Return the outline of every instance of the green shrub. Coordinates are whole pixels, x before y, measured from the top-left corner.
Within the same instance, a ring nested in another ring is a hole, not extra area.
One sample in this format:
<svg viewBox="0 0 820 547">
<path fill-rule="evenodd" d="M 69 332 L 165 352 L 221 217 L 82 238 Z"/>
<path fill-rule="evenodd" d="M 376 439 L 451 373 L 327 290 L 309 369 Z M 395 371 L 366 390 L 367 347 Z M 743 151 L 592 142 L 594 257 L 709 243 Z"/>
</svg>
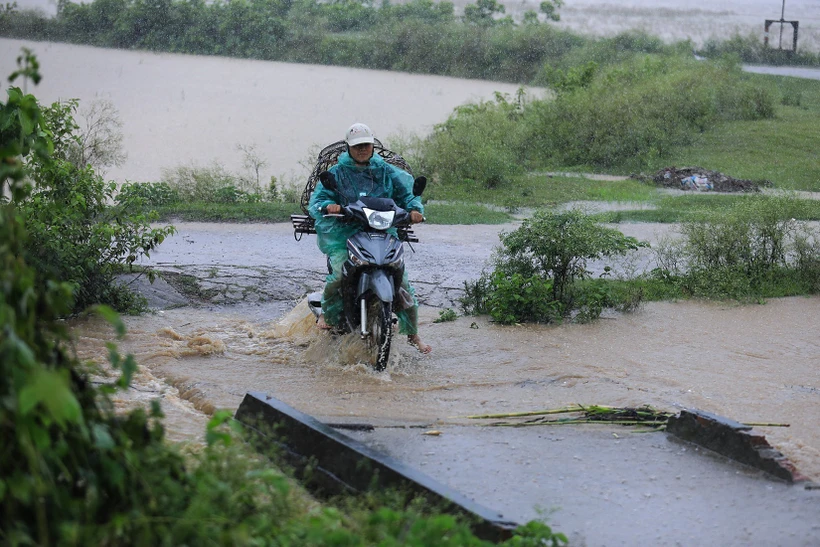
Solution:
<svg viewBox="0 0 820 547">
<path fill-rule="evenodd" d="M 500 234 L 501 245 L 495 259 L 496 269 L 509 276 L 519 274 L 526 279 L 534 275 L 553 280 L 552 299 L 560 302 L 571 303 L 570 295 L 573 282 L 587 276 L 586 264 L 590 260 L 621 255 L 645 245 L 634 238 L 625 236 L 618 231 L 600 226 L 592 218 L 577 210 L 554 212 L 541 210 L 522 222 L 521 226 L 512 232 Z"/>
<path fill-rule="evenodd" d="M 685 241 L 683 252 L 687 266 L 685 277 L 689 291 L 698 296 L 738 298 L 755 294 L 773 283 L 773 278 L 784 271 L 793 270 L 810 285 L 816 285 L 820 252 L 820 233 L 805 222 L 796 221 L 805 205 L 801 200 L 791 196 L 779 197 L 752 196 L 737 202 L 727 210 L 682 225 L 681 230 Z"/>
<path fill-rule="evenodd" d="M 636 306 L 641 295 L 624 293 L 620 299 L 614 298 L 607 285 L 600 283 L 581 282 L 590 276 L 586 268 L 589 260 L 621 255 L 645 245 L 612 229 L 600 226 L 591 218 L 577 210 L 565 212 L 538 211 L 514 231 L 500 234 L 501 244 L 496 250 L 493 260 L 494 270 L 490 273 L 485 272 L 477 281 L 465 284 L 465 293 L 461 301 L 465 313 L 489 313 L 496 321 L 507 324 L 518 322 L 554 322 L 573 315 L 581 322 L 593 320 L 607 307 L 626 309 Z"/>
<path fill-rule="evenodd" d="M 489 309 L 488 300 L 490 296 L 492 288 L 492 273 L 485 271 L 474 281 L 465 281 L 462 295 L 458 300 L 464 314 L 469 315 L 480 315 L 489 314 Z"/>
<path fill-rule="evenodd" d="M 26 164 L 35 183 L 35 189 L 16 202 L 17 209 L 24 219 L 27 235 L 27 262 L 43 273 L 44 277 L 69 282 L 74 288 L 74 311 L 80 311 L 93 304 L 109 304 L 121 310 L 140 308 L 138 300 L 130 292 L 115 284 L 115 275 L 139 261 L 142 256 L 146 256 L 174 231 L 173 227 L 152 228 L 151 223 L 157 216 L 142 213 L 141 202 L 136 196 L 126 199 L 115 200 L 116 183 L 104 181 L 90 166 L 80 167 L 60 157 L 65 146 L 72 141 L 76 125 L 73 121 L 71 109 L 57 103 L 44 110 L 44 122 L 55 142 L 53 158 L 30 157 Z"/>
<path fill-rule="evenodd" d="M 708 58 L 719 58 L 729 56 L 733 56 L 745 63 L 781 65 L 793 65 L 816 66 L 820 65 L 820 56 L 816 53 L 801 51 L 796 52 L 779 49 L 776 45 L 768 46 L 762 42 L 756 32 L 745 35 L 735 34 L 726 40 L 708 40 L 698 53 Z M 784 44 L 788 49 L 792 44 Z"/>
<path fill-rule="evenodd" d="M 181 200 L 179 193 L 168 184 L 164 182 L 149 182 L 145 183 L 127 183 L 123 184 L 116 198 L 118 203 L 140 200 L 143 205 L 151 207 L 166 205 L 177 203 Z"/>
<path fill-rule="evenodd" d="M 163 181 L 167 185 L 179 195 L 182 201 L 193 202 L 237 202 L 224 200 L 237 199 L 239 191 L 245 192 L 253 187 L 249 182 L 229 172 L 221 165 L 215 162 L 210 166 L 206 167 L 198 166 L 180 166 L 170 169 L 164 169 L 162 173 Z"/>
<path fill-rule="evenodd" d="M 723 120 L 758 119 L 774 116 L 774 100 L 770 92 L 755 88 L 743 81 L 738 66 L 693 61 L 685 58 L 643 55 L 619 64 L 597 70 L 591 81 L 570 87 L 572 92 L 559 94 L 555 101 L 537 101 L 524 111 L 523 122 L 527 129 L 527 158 L 542 164 L 556 165 L 584 165 L 604 169 L 616 167 L 623 169 L 639 170 L 656 158 L 665 156 L 675 147 L 690 144 L 696 136 Z"/>
<path fill-rule="evenodd" d="M 487 309 L 490 316 L 496 321 L 502 324 L 508 324 L 528 322 L 539 322 L 546 323 L 560 321 L 565 314 L 566 309 L 562 302 L 554 299 L 553 280 L 536 275 L 525 277 L 518 273 L 509 275 L 497 269 L 492 277 L 491 290 L 487 298 Z"/>
<path fill-rule="evenodd" d="M 459 184 L 489 188 L 493 188 L 509 183 L 513 177 L 524 171 L 518 152 L 521 148 L 519 121 L 523 97 L 521 91 L 516 102 L 509 102 L 506 97 L 498 94 L 495 102 L 486 102 L 458 107 L 445 123 L 435 126 L 434 134 L 422 144 L 423 166 L 442 184 Z"/>
<path fill-rule="evenodd" d="M 249 194 L 231 185 L 216 189 L 210 201 L 217 203 L 240 203 L 249 201 Z"/>
</svg>

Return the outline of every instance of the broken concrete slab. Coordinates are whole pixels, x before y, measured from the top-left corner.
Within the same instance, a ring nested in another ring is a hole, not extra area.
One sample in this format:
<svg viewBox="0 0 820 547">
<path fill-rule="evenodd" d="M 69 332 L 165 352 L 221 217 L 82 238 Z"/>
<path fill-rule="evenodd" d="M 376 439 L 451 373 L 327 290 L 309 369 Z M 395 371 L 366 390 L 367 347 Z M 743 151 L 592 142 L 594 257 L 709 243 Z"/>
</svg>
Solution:
<svg viewBox="0 0 820 547">
<path fill-rule="evenodd" d="M 300 479 L 306 479 L 306 471 L 311 472 L 305 485 L 314 492 L 333 495 L 344 493 L 391 489 L 408 493 L 413 497 L 422 497 L 442 511 L 467 517 L 473 531 L 480 538 L 496 542 L 509 538 L 517 523 L 505 520 L 501 514 L 475 503 L 458 492 L 436 481 L 428 476 L 349 437 L 274 398 L 260 392 L 248 392 L 236 412 L 235 419 L 249 428 L 258 436 L 254 442 L 264 451 L 265 444 L 274 443 L 280 447 L 289 464 L 293 466 Z"/>
<path fill-rule="evenodd" d="M 752 427 L 702 410 L 682 410 L 678 416 L 670 417 L 665 431 L 682 439 L 702 446 L 736 461 L 761 470 L 791 483 L 798 482 L 808 482 L 807 478 L 798 472 L 789 459 L 770 445 L 764 436 L 752 433 Z"/>
</svg>

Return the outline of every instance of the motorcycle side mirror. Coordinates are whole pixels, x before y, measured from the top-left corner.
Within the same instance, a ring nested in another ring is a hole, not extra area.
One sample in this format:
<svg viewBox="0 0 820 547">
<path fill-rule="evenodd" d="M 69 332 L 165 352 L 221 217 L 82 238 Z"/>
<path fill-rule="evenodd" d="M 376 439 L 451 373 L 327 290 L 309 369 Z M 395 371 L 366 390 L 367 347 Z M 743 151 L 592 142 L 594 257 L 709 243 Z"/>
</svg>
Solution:
<svg viewBox="0 0 820 547">
<path fill-rule="evenodd" d="M 327 171 L 324 171 L 319 174 L 319 178 L 324 187 L 330 190 L 335 192 L 337 189 L 337 185 L 336 180 L 334 175 Z"/>
<path fill-rule="evenodd" d="M 414 182 L 413 189 L 413 196 L 421 196 L 423 192 L 426 187 L 427 181 L 426 177 L 422 176 L 416 178 Z"/>
</svg>

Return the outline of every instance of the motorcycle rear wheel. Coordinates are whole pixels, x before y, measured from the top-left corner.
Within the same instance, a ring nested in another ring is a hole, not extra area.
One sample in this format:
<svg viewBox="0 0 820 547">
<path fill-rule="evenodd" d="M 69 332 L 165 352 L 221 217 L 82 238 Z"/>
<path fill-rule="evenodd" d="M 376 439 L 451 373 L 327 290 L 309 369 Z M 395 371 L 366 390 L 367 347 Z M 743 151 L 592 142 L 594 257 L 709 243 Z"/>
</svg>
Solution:
<svg viewBox="0 0 820 547">
<path fill-rule="evenodd" d="M 390 302 L 383 302 L 376 300 L 370 304 L 368 312 L 368 344 L 373 356 L 373 366 L 376 371 L 382 371 L 386 368 L 389 358 L 393 332 L 392 325 L 392 307 Z"/>
</svg>

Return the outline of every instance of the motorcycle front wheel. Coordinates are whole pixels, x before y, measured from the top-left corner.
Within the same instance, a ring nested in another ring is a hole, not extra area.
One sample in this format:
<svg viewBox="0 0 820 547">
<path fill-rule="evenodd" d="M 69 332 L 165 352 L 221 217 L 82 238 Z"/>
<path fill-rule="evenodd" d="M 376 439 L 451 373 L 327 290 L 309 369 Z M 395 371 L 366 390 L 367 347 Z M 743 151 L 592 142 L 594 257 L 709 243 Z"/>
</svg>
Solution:
<svg viewBox="0 0 820 547">
<path fill-rule="evenodd" d="M 392 308 L 390 302 L 383 302 L 379 300 L 374 300 L 369 306 L 367 319 L 369 336 L 368 337 L 368 345 L 373 357 L 374 369 L 378 371 L 382 371 L 386 368 L 389 358 L 391 344 L 393 331 L 392 326 Z"/>
</svg>

